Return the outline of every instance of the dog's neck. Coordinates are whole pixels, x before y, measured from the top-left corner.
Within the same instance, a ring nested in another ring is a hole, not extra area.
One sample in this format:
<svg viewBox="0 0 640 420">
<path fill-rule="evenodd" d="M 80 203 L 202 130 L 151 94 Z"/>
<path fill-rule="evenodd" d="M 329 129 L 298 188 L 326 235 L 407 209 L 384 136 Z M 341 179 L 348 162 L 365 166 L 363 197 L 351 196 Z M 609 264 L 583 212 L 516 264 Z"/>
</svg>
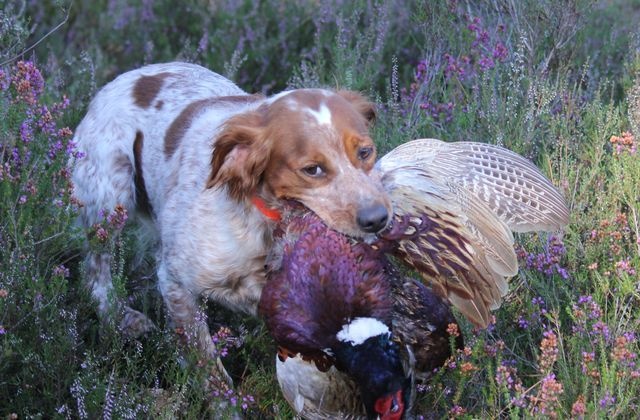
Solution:
<svg viewBox="0 0 640 420">
<path fill-rule="evenodd" d="M 270 208 L 267 204 L 262 198 L 255 194 L 251 199 L 252 204 L 267 218 L 273 221 L 279 222 L 282 216 L 280 211 L 274 208 Z"/>
</svg>

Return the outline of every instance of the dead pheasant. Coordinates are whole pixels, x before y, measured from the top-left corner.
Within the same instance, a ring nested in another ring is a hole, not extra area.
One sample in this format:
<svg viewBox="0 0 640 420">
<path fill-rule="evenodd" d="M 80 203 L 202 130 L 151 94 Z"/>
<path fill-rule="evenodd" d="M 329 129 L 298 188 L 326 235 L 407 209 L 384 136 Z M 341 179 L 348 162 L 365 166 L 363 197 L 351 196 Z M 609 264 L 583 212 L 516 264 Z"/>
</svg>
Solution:
<svg viewBox="0 0 640 420">
<path fill-rule="evenodd" d="M 393 203 L 395 217 L 386 229 L 365 241 L 355 241 L 327 228 L 315 215 L 295 205 L 285 207 L 272 258 L 269 262 L 270 278 L 263 291 L 259 309 L 280 348 L 278 374 L 283 392 L 296 411 L 307 418 L 329 418 L 339 415 L 366 415 L 371 418 L 398 419 L 409 410 L 412 389 L 406 367 L 428 371 L 440 365 L 450 355 L 446 327 L 453 319 L 450 310 L 434 293 L 456 308 L 478 327 L 486 327 L 490 311 L 497 308 L 508 288 L 507 279 L 518 272 L 512 231 L 557 230 L 568 223 L 568 211 L 563 199 L 550 182 L 527 159 L 500 147 L 476 143 L 447 143 L 431 139 L 421 139 L 404 144 L 383 157 L 376 165 L 372 176 L 379 176 Z M 392 256 L 418 272 L 431 289 L 402 277 L 387 257 Z"/>
</svg>

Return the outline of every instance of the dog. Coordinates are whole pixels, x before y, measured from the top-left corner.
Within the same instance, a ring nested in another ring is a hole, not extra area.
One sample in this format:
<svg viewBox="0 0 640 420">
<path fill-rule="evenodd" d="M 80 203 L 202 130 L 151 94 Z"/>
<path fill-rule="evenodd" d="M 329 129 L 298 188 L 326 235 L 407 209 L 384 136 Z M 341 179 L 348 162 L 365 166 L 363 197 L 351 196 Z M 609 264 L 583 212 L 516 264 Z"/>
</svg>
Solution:
<svg viewBox="0 0 640 420">
<path fill-rule="evenodd" d="M 157 238 L 156 260 L 158 286 L 172 323 L 207 357 L 214 357 L 215 350 L 206 321 L 198 312 L 201 297 L 234 310 L 255 315 L 265 279 L 265 258 L 270 248 L 278 206 L 284 200 L 296 200 L 311 209 L 330 227 L 353 237 L 365 237 L 383 229 L 392 215 L 391 204 L 379 180 L 369 174 L 376 159 L 376 149 L 368 130 L 375 117 L 374 105 L 358 92 L 315 89 L 288 90 L 272 96 L 250 95 L 225 78 L 198 65 L 177 62 L 149 65 L 120 75 L 96 93 L 72 140 L 85 156 L 72 162 L 75 196 L 81 204 L 79 222 L 89 230 L 117 207 L 140 219 Z M 111 272 L 112 254 L 103 248 L 89 247 L 84 262 L 86 283 L 102 316 L 118 315 L 121 330 L 136 337 L 154 327 L 149 318 L 113 298 Z"/>
</svg>

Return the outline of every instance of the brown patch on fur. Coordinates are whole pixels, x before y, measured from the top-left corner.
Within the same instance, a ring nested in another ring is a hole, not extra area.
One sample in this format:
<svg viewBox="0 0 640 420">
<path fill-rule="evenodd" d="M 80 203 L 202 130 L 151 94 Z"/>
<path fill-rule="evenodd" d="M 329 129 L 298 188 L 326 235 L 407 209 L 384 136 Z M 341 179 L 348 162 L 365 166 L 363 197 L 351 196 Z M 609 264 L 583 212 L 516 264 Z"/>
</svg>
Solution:
<svg viewBox="0 0 640 420">
<path fill-rule="evenodd" d="M 238 104 L 249 103 L 265 98 L 261 95 L 260 94 L 249 95 L 229 96 L 209 98 L 196 101 L 187 106 L 170 125 L 165 135 L 164 152 L 166 160 L 171 158 L 175 152 L 194 119 L 204 110 L 212 106 L 223 103 Z"/>
<path fill-rule="evenodd" d="M 341 96 L 345 99 L 367 120 L 369 125 L 371 125 L 375 122 L 376 118 L 376 114 L 375 105 L 364 97 L 363 95 L 357 92 L 345 90 L 341 90 L 335 93 Z"/>
<path fill-rule="evenodd" d="M 376 158 L 376 150 L 372 139 L 367 136 L 363 136 L 353 133 L 346 133 L 343 138 L 345 150 L 350 161 L 355 167 L 363 169 L 365 172 L 369 172 L 374 166 Z"/>
<path fill-rule="evenodd" d="M 139 209 L 144 213 L 151 216 L 153 210 L 149 199 L 144 180 L 141 157 L 143 142 L 143 134 L 141 131 L 137 131 L 133 146 L 134 160 L 135 170 L 134 181 L 136 192 L 136 202 Z"/>
<path fill-rule="evenodd" d="M 172 73 L 164 72 L 155 75 L 147 76 L 141 76 L 135 83 L 132 94 L 134 100 L 134 104 L 142 108 L 146 108 L 150 107 L 153 101 L 157 96 L 166 78 L 172 75 Z"/>
<path fill-rule="evenodd" d="M 164 101 L 160 100 L 156 102 L 155 107 L 157 110 L 161 110 L 164 104 Z"/>
</svg>

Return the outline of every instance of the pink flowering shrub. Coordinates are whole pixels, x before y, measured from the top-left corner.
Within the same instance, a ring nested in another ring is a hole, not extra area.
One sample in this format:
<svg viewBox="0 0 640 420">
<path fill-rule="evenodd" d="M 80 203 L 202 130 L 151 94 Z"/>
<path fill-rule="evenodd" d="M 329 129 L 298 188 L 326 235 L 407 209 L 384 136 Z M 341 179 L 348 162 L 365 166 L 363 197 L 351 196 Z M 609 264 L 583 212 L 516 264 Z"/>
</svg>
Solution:
<svg viewBox="0 0 640 420">
<path fill-rule="evenodd" d="M 82 158 L 71 141 L 72 132 L 98 88 L 122 72 L 149 63 L 176 59 L 199 63 L 233 79 L 250 92 L 275 93 L 287 87 L 332 87 L 359 90 L 379 104 L 376 124 L 371 129 L 381 154 L 411 138 L 436 137 L 447 141 L 468 140 L 501 144 L 531 159 L 565 196 L 572 212 L 570 225 L 564 233 L 514 236 L 520 269 L 488 329 L 478 331 L 462 319 L 448 330 L 451 337 L 464 337 L 465 345 L 426 381 L 417 383 L 415 418 L 638 418 L 640 414 L 639 324 L 640 214 L 640 162 L 637 158 L 637 140 L 640 133 L 640 60 L 633 36 L 637 33 L 638 11 L 626 2 L 560 1 L 366 1 L 237 2 L 233 1 L 110 0 L 98 2 L 44 2 L 8 2 L 0 12 L 0 350 L 0 415 L 9 418 L 232 418 L 293 418 L 292 410 L 283 399 L 275 379 L 273 342 L 259 321 L 209 305 L 217 351 L 235 382 L 233 388 L 201 386 L 209 379 L 197 356 L 183 351 L 155 289 L 153 257 L 139 254 L 134 221 L 121 205 L 107 210 L 89 233 L 90 246 L 112 250 L 115 293 L 154 320 L 158 329 L 139 339 L 124 339 L 115 325 L 97 319 L 94 304 L 82 285 L 82 235 L 73 222 L 80 203 L 74 201 L 66 162 Z"/>
</svg>

